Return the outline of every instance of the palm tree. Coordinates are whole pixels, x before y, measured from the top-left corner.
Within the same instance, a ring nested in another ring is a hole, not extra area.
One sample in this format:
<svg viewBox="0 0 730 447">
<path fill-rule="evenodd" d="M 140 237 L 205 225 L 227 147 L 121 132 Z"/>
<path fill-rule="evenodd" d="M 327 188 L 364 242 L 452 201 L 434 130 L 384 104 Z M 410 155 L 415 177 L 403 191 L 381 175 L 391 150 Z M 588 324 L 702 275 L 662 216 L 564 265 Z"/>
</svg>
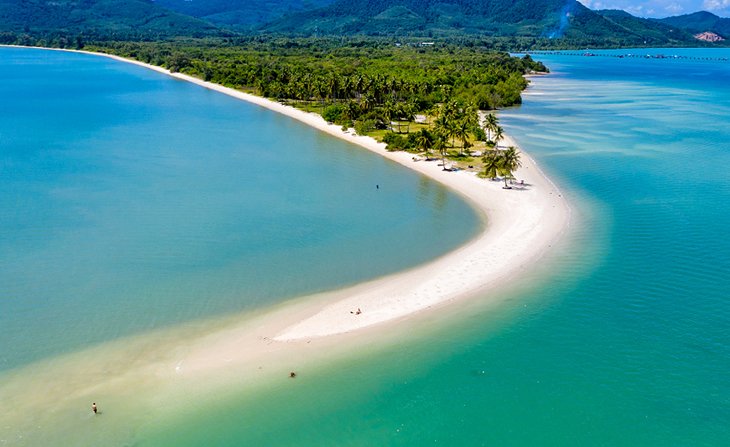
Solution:
<svg viewBox="0 0 730 447">
<path fill-rule="evenodd" d="M 498 125 L 494 131 L 494 137 L 495 149 L 498 149 L 499 145 L 499 141 L 504 137 L 504 131 L 502 127 Z"/>
<path fill-rule="evenodd" d="M 317 95 L 321 101 L 321 105 L 323 111 L 324 110 L 327 91 L 327 87 L 325 83 L 322 79 L 317 79 L 314 88 Z"/>
<path fill-rule="evenodd" d="M 395 116 L 396 118 L 397 113 L 396 109 L 396 105 L 390 101 L 387 101 L 382 108 L 382 114 L 383 118 L 387 124 L 387 128 L 392 131 L 393 130 L 392 123 Z M 400 123 L 398 123 L 399 126 L 398 133 L 400 133 Z"/>
<path fill-rule="evenodd" d="M 368 112 L 372 110 L 375 105 L 376 101 L 374 96 L 370 93 L 368 92 L 361 97 L 360 103 L 360 107 L 363 112 Z"/>
<path fill-rule="evenodd" d="M 359 115 L 359 111 L 360 111 L 358 103 L 353 100 L 349 100 L 345 105 L 343 111 L 344 117 L 349 120 L 356 120 Z"/>
<path fill-rule="evenodd" d="M 434 122 L 434 128 L 436 132 L 445 138 L 448 138 L 449 133 L 449 129 L 451 126 L 449 120 L 443 112 L 443 110 L 440 110 L 438 115 Z"/>
<path fill-rule="evenodd" d="M 498 123 L 499 121 L 497 117 L 494 113 L 488 113 L 485 118 L 485 130 L 487 130 L 488 139 L 491 140 L 492 138 L 492 132 L 496 130 L 499 126 Z"/>
<path fill-rule="evenodd" d="M 402 109 L 402 116 L 406 121 L 406 133 L 410 133 L 410 126 L 411 122 L 415 119 L 415 115 L 417 108 L 416 104 L 413 101 L 403 104 Z"/>
<path fill-rule="evenodd" d="M 463 151 L 466 147 L 468 141 L 469 133 L 469 123 L 465 118 L 460 120 L 456 121 L 453 127 L 453 136 L 458 139 L 462 140 L 462 147 L 460 153 L 462 156 Z"/>
<path fill-rule="evenodd" d="M 501 155 L 496 152 L 498 151 L 490 151 L 485 153 L 482 159 L 484 163 L 485 175 L 489 178 L 493 180 L 496 178 L 501 168 Z"/>
<path fill-rule="evenodd" d="M 446 151 L 446 147 L 445 137 L 441 134 L 437 134 L 434 142 L 433 143 L 433 148 L 439 151 L 442 158 L 442 162 L 443 170 L 446 171 L 447 169 L 445 162 Z"/>
<path fill-rule="evenodd" d="M 416 144 L 426 152 L 427 158 L 430 154 L 430 150 L 433 146 L 432 136 L 430 132 L 426 129 L 421 129 L 416 138 Z"/>
<path fill-rule="evenodd" d="M 509 146 L 501 155 L 501 171 L 503 172 L 504 176 L 505 187 L 507 187 L 507 178 L 513 178 L 513 171 L 522 166 L 519 152 L 517 150 L 514 146 Z"/>
</svg>

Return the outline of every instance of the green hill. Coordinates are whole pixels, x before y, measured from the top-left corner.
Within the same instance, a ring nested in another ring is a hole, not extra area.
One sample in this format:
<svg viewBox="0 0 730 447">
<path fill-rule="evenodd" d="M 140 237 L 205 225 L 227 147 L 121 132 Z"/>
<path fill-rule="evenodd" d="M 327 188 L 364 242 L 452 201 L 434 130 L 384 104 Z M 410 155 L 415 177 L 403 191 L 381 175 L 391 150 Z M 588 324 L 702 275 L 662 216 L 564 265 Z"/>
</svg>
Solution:
<svg viewBox="0 0 730 447">
<path fill-rule="evenodd" d="M 661 19 L 657 19 L 658 22 L 685 30 L 691 33 L 713 32 L 726 39 L 730 39 L 730 18 L 722 18 L 709 12 L 701 11 L 695 13 Z"/>
<path fill-rule="evenodd" d="M 619 14 L 608 10 L 598 14 L 574 0 L 471 0 L 338 0 L 330 6 L 287 16 L 263 28 L 267 32 L 307 35 L 319 34 L 328 35 L 350 35 L 355 34 L 435 37 L 464 35 L 481 36 L 513 36 L 554 38 L 563 37 L 570 40 L 600 45 L 609 41 L 614 45 L 676 45 L 693 40 L 689 33 L 678 31 L 667 25 L 634 17 L 627 13 Z"/>
<path fill-rule="evenodd" d="M 565 0 L 495 0 L 489 1 L 467 0 L 339 0 L 327 7 L 289 16 L 266 27 L 267 31 L 308 34 L 320 33 L 329 34 L 370 34 L 375 35 L 414 34 L 427 35 L 431 34 L 486 33 L 502 35 L 538 35 L 543 33 L 560 32 L 561 16 L 565 4 Z M 571 2 L 570 10 L 586 9 L 576 2 Z"/>
<path fill-rule="evenodd" d="M 677 27 L 673 26 L 657 21 L 639 18 L 621 10 L 600 10 L 595 12 L 608 21 L 620 28 L 621 32 L 634 36 L 641 41 L 645 41 L 649 44 L 654 44 L 664 42 L 678 43 L 685 42 L 692 42 L 694 39 L 691 33 Z"/>
<path fill-rule="evenodd" d="M 36 0 L 0 0 L 0 31 L 39 34 L 58 32 L 73 34 L 82 34 L 109 38 L 139 37 L 152 38 L 175 36 L 195 36 L 200 37 L 220 34 L 221 30 L 202 20 L 165 9 L 148 0 L 56 0 L 52 1 Z"/>
<path fill-rule="evenodd" d="M 320 8 L 330 4 L 335 0 L 155 0 L 156 4 L 177 12 L 206 20 L 212 23 L 233 28 L 244 29 L 264 24 L 293 13 Z"/>
</svg>

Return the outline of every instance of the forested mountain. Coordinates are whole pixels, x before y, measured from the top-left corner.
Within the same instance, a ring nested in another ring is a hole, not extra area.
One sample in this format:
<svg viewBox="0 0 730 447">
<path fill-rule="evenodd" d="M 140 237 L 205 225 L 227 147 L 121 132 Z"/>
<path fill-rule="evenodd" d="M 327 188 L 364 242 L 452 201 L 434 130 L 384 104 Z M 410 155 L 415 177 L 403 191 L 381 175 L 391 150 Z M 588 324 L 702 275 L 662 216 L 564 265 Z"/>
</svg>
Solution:
<svg viewBox="0 0 730 447">
<path fill-rule="evenodd" d="M 265 24 L 292 13 L 316 9 L 331 4 L 335 0 L 154 0 L 157 4 L 177 12 L 206 20 L 212 23 L 232 28 L 244 29 Z"/>
<path fill-rule="evenodd" d="M 659 19 L 657 21 L 665 24 L 686 30 L 692 33 L 713 32 L 726 39 L 730 39 L 730 18 L 722 18 L 709 12 L 703 11 L 690 14 Z"/>
<path fill-rule="evenodd" d="M 82 33 L 86 40 L 144 40 L 169 38 L 268 34 L 292 36 L 343 36 L 363 35 L 397 37 L 476 39 L 502 37 L 507 47 L 555 47 L 551 39 L 560 38 L 562 46 L 672 46 L 697 44 L 692 33 L 711 31 L 726 37 L 730 34 L 730 21 L 705 12 L 659 20 L 640 19 L 622 11 L 592 11 L 575 0 L 0 0 L 0 42 L 9 43 L 41 42 L 36 39 L 41 35 L 47 45 L 63 45 Z"/>
<path fill-rule="evenodd" d="M 561 32 L 561 24 L 567 24 L 566 14 L 579 14 L 589 10 L 573 0 L 551 0 L 338 0 L 328 7 L 287 17 L 266 28 L 274 31 L 307 33 L 348 34 L 360 33 L 369 34 L 419 33 L 446 34 L 453 32 L 481 32 L 504 35 L 537 35 Z"/>
<path fill-rule="evenodd" d="M 487 0 L 338 0 L 330 6 L 312 11 L 308 11 L 286 17 L 266 27 L 267 31 L 287 33 L 316 34 L 352 34 L 446 36 L 465 33 L 475 35 L 519 36 L 578 39 L 588 42 L 610 39 L 617 44 L 675 44 L 692 40 L 688 33 L 672 31 L 671 27 L 644 19 L 640 19 L 627 14 L 620 17 L 613 14 L 602 15 L 590 10 L 575 0 Z"/>
<path fill-rule="evenodd" d="M 678 27 L 651 20 L 636 17 L 622 10 L 600 10 L 595 12 L 605 19 L 623 30 L 627 34 L 633 35 L 650 43 L 659 42 L 666 40 L 681 42 L 692 42 L 694 39 L 691 33 Z"/>
<path fill-rule="evenodd" d="M 82 33 L 87 35 L 111 38 L 143 37 L 152 38 L 183 35 L 190 36 L 204 36 L 221 33 L 216 27 L 199 19 L 174 12 L 161 7 L 148 0 L 0 0 L 0 31 L 21 32 L 40 34 L 51 32 L 63 32 L 73 34 Z"/>
</svg>

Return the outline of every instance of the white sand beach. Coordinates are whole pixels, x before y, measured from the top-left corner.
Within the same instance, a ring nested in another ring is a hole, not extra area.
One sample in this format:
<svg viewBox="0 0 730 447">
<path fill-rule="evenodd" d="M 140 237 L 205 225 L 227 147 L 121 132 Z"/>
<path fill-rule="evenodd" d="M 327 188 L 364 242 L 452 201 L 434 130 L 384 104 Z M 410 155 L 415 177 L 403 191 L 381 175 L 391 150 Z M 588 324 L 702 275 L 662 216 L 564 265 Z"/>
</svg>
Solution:
<svg viewBox="0 0 730 447">
<path fill-rule="evenodd" d="M 355 286 L 300 299 L 244 317 L 233 316 L 215 323 L 161 331 L 111 343 L 53 361 L 50 368 L 22 368 L 0 386 L 0 398 L 15 405 L 0 409 L 0 421 L 14 422 L 31 439 L 28 426 L 42 422 L 56 425 L 64 407 L 85 411 L 91 399 L 126 409 L 131 424 L 138 416 L 133 408 L 152 407 L 150 417 L 154 417 L 154 402 L 202 396 L 205 392 L 203 377 L 219 377 L 209 383 L 243 383 L 254 377 L 281 377 L 287 370 L 327 357 L 330 348 L 339 346 L 343 336 L 352 341 L 364 333 L 366 338 L 380 327 L 396 328 L 407 316 L 439 308 L 452 302 L 476 296 L 515 280 L 559 240 L 570 224 L 570 207 L 560 191 L 526 153 L 522 152 L 522 166 L 515 174 L 518 184 L 512 189 L 503 189 L 503 182 L 480 179 L 473 172 L 444 172 L 438 162 L 413 161 L 413 154 L 386 151 L 384 145 L 370 138 L 343 132 L 339 126 L 326 123 L 319 115 L 308 113 L 265 99 L 146 64 L 113 56 L 103 55 L 123 62 L 136 64 L 284 114 L 337 137 L 349 141 L 442 183 L 462 195 L 483 214 L 486 224 L 478 236 L 456 250 L 426 264 Z M 48 413 L 36 413 L 29 422 L 22 417 L 39 402 L 52 402 Z M 76 426 L 84 422 L 72 414 L 59 422 Z M 77 434 L 87 441 L 97 436 L 83 430 Z M 74 442 L 76 434 L 69 434 L 68 442 Z M 38 431 L 36 439 L 43 439 L 44 434 Z M 503 145 L 514 145 L 514 141 L 506 140 Z"/>
</svg>

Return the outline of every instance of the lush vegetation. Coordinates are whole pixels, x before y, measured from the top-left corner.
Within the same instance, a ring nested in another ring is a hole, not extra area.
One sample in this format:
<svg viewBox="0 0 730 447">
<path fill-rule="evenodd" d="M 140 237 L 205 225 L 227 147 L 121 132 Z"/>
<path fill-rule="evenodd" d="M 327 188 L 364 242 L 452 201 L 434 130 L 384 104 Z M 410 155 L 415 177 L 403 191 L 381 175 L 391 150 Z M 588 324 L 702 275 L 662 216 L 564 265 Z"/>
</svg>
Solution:
<svg viewBox="0 0 730 447">
<path fill-rule="evenodd" d="M 264 41 L 253 39 L 244 44 L 200 43 L 112 43 L 88 48 L 109 52 L 196 76 L 202 79 L 278 100 L 287 100 L 306 108 L 317 108 L 334 122 L 375 121 L 377 127 L 382 128 L 389 111 L 396 115 L 421 113 L 448 99 L 472 103 L 480 109 L 491 109 L 520 103 L 520 92 L 528 85 L 522 75 L 534 71 L 547 71 L 544 66 L 528 57 L 520 59 L 501 52 L 487 51 L 480 48 L 462 48 L 440 45 L 427 47 L 389 44 L 383 41 L 355 40 L 344 44 L 338 39 L 285 39 Z"/>
</svg>

